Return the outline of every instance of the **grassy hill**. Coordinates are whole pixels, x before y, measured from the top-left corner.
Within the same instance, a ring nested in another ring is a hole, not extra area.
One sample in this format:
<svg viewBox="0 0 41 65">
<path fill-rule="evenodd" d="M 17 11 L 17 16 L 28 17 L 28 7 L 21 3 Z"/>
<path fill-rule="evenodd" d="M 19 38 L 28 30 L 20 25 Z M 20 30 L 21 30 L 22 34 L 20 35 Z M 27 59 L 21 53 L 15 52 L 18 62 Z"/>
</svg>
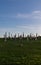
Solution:
<svg viewBox="0 0 41 65">
<path fill-rule="evenodd" d="M 41 40 L 33 40 L 21 39 L 23 40 L 17 39 L 7 39 L 6 43 L 4 40 L 5 39 L 0 38 L 0 65 L 41 65 Z"/>
</svg>

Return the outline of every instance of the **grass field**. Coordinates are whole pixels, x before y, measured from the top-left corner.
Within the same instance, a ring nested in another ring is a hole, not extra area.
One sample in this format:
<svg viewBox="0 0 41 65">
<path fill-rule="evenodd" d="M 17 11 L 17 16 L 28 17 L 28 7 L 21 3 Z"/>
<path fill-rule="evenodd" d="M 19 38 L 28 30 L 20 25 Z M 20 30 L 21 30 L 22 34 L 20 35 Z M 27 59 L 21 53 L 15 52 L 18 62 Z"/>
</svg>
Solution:
<svg viewBox="0 0 41 65">
<path fill-rule="evenodd" d="M 0 65 L 41 65 L 41 40 L 33 40 L 21 39 L 23 40 L 15 39 L 8 39 L 5 43 L 4 39 L 1 39 L 0 37 Z"/>
</svg>

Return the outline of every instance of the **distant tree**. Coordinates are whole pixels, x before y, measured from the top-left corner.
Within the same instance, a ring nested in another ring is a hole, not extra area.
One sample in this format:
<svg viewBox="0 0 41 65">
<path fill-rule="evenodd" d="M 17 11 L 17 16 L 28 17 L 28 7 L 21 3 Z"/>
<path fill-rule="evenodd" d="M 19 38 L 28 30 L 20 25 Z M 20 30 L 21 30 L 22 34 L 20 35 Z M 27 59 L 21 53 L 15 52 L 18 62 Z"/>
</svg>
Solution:
<svg viewBox="0 0 41 65">
<path fill-rule="evenodd" d="M 38 36 L 37 32 L 36 34 L 36 38 Z"/>
<path fill-rule="evenodd" d="M 29 40 L 29 35 L 27 35 L 27 40 Z"/>
<path fill-rule="evenodd" d="M 11 38 L 13 38 L 12 35 L 11 33 Z"/>
<path fill-rule="evenodd" d="M 19 32 L 18 34 L 18 39 L 19 37 Z"/>
<path fill-rule="evenodd" d="M 32 33 L 30 33 L 30 41 L 32 38 Z"/>
<path fill-rule="evenodd" d="M 23 33 L 23 39 L 24 37 L 24 31 Z"/>
<path fill-rule="evenodd" d="M 10 38 L 10 31 L 8 34 L 8 38 Z"/>
<path fill-rule="evenodd" d="M 16 39 L 16 33 L 14 36 L 14 39 Z"/>
<path fill-rule="evenodd" d="M 32 37 L 32 34 L 30 32 L 30 37 Z"/>
<path fill-rule="evenodd" d="M 36 39 L 34 40 L 37 40 L 38 34 L 36 32 Z"/>
<path fill-rule="evenodd" d="M 20 35 L 19 39 L 21 40 L 22 39 L 22 35 Z"/>
</svg>

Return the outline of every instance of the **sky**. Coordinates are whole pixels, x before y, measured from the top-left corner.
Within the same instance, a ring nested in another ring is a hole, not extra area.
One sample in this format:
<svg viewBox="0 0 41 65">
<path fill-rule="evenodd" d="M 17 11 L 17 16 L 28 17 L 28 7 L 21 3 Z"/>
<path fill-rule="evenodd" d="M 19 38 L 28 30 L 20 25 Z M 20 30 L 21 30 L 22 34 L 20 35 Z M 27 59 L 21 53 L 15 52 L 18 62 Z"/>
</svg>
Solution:
<svg viewBox="0 0 41 65">
<path fill-rule="evenodd" d="M 15 34 L 15 33 L 18 34 L 18 33 L 22 34 L 24 32 L 26 34 L 34 33 L 32 34 L 39 33 L 37 34 L 41 35 L 41 0 L 0 0 L 0 37 L 2 37 L 3 36 L 5 32 L 9 32 Z"/>
</svg>

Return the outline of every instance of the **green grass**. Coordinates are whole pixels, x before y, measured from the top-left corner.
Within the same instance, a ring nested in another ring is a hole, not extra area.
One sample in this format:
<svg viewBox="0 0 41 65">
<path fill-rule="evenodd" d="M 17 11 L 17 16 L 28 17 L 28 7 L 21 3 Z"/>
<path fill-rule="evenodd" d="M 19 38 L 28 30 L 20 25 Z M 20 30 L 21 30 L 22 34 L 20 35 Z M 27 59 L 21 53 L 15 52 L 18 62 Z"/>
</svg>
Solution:
<svg viewBox="0 0 41 65">
<path fill-rule="evenodd" d="M 8 39 L 5 43 L 4 39 L 0 39 L 0 65 L 41 65 L 41 40 L 29 40 L 23 39 L 21 40 L 17 39 L 13 40 L 15 39 Z M 23 46 L 20 45 L 23 44 Z"/>
</svg>

